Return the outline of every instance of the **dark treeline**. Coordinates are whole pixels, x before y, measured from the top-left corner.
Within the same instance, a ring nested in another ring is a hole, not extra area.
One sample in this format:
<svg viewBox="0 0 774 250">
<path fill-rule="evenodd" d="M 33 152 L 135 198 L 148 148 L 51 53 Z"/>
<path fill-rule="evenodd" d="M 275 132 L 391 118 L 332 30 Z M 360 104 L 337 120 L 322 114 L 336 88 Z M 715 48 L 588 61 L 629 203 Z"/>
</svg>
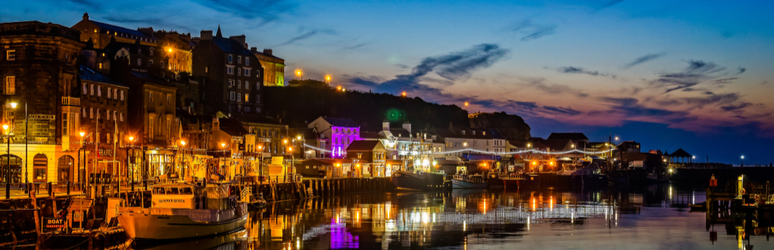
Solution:
<svg viewBox="0 0 774 250">
<path fill-rule="evenodd" d="M 334 88 L 303 84 L 294 84 L 294 87 L 265 87 L 264 92 L 265 112 L 267 116 L 280 118 L 283 123 L 293 127 L 305 127 L 307 123 L 321 116 L 351 118 L 360 125 L 364 131 L 381 131 L 382 121 L 390 121 L 396 127 L 405 122 L 411 122 L 413 131 L 422 130 L 431 131 L 436 128 L 448 128 L 451 123 L 457 127 L 471 127 L 484 129 L 495 128 L 508 137 L 516 139 L 525 139 L 529 137 L 529 128 L 519 116 L 502 113 L 496 113 L 491 116 L 478 116 L 472 124 L 465 110 L 455 105 L 444 105 L 427 102 L 418 97 L 403 97 L 380 93 L 367 93 L 356 91 L 339 91 Z"/>
</svg>

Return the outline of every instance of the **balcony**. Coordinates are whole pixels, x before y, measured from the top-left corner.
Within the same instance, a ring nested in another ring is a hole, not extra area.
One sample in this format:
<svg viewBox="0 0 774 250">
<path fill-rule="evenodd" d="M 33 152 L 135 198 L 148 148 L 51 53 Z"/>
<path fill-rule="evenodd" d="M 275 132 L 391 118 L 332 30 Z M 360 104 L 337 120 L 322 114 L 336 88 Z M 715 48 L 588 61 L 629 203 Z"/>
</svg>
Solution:
<svg viewBox="0 0 774 250">
<path fill-rule="evenodd" d="M 65 106 L 80 106 L 80 98 L 72 97 L 62 97 L 62 105 Z"/>
</svg>

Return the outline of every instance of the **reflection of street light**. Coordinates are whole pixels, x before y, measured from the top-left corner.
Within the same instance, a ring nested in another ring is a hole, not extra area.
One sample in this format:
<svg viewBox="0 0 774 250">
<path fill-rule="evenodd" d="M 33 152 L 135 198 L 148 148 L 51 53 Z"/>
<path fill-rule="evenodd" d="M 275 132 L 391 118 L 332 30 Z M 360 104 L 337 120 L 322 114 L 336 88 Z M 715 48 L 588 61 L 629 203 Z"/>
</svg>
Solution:
<svg viewBox="0 0 774 250">
<path fill-rule="evenodd" d="M 130 172 L 131 174 L 130 178 L 131 190 L 134 191 L 135 189 L 134 185 L 135 181 L 135 177 L 136 165 L 135 161 L 136 161 L 135 153 L 135 149 L 133 144 L 135 140 L 135 136 L 128 136 L 128 140 L 130 144 L 131 154 L 128 153 L 130 149 L 127 149 L 127 153 L 131 158 L 132 159 L 131 164 L 132 167 Z M 85 132 L 81 132 L 82 135 Z"/>
</svg>

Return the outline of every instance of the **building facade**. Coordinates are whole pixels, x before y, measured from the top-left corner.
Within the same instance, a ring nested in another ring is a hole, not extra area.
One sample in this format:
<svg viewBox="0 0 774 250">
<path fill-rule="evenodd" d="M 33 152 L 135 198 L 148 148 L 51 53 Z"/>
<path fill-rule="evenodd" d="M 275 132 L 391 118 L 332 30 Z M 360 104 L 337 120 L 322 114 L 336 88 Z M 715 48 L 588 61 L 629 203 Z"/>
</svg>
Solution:
<svg viewBox="0 0 774 250">
<path fill-rule="evenodd" d="M 281 58 L 274 56 L 272 49 L 265 49 L 261 52 L 258 52 L 256 46 L 250 49 L 255 55 L 259 61 L 264 70 L 264 75 L 263 79 L 264 83 L 264 86 L 285 86 L 284 75 L 285 64 L 285 60 Z"/>
<path fill-rule="evenodd" d="M 330 142 L 325 149 L 329 152 L 327 157 L 336 158 L 344 158 L 346 155 L 346 148 L 354 141 L 360 141 L 360 126 L 350 119 L 346 118 L 319 117 L 307 125 L 308 127 L 313 129 L 322 135 L 323 138 L 330 139 Z"/>
<path fill-rule="evenodd" d="M 212 36 L 212 31 L 202 31 L 197 45 L 193 50 L 193 76 L 201 80 L 202 100 L 206 114 L 213 114 L 220 111 L 237 116 L 256 116 L 262 112 L 263 104 L 262 92 L 263 70 L 254 54 L 247 47 L 244 35 L 226 38 L 222 36 L 219 26 L 216 36 Z"/>
<path fill-rule="evenodd" d="M 37 183 L 65 183 L 79 180 L 75 176 L 75 159 L 79 145 L 70 143 L 78 137 L 75 133 L 71 133 L 72 129 L 79 127 L 80 119 L 80 89 L 77 82 L 78 68 L 78 54 L 83 45 L 79 40 L 79 32 L 60 25 L 31 21 L 0 24 L 0 81 L 2 81 L 2 95 L 0 100 L 3 123 L 9 125 L 9 129 L 3 132 L 2 142 L 9 147 L 0 156 L 3 182 L 20 183 L 30 182 Z M 11 177 L 6 171 L 10 168 Z"/>
<path fill-rule="evenodd" d="M 82 20 L 76 24 L 71 28 L 80 32 L 79 40 L 85 43 L 91 39 L 95 49 L 104 49 L 112 40 L 125 43 L 133 43 L 138 40 L 142 45 L 151 46 L 157 46 L 157 39 L 149 35 L 137 30 L 133 30 L 109 24 L 96 21 L 90 19 L 88 13 L 84 13 Z"/>
</svg>

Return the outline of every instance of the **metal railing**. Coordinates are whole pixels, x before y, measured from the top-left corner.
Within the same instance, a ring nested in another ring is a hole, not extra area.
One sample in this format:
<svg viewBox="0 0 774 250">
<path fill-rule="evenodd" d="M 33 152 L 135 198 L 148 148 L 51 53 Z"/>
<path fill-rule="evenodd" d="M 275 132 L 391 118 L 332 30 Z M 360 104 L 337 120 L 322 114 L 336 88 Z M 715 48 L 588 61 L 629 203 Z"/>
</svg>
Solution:
<svg viewBox="0 0 774 250">
<path fill-rule="evenodd" d="M 67 106 L 80 106 L 80 98 L 72 97 L 62 97 L 62 105 Z"/>
</svg>

